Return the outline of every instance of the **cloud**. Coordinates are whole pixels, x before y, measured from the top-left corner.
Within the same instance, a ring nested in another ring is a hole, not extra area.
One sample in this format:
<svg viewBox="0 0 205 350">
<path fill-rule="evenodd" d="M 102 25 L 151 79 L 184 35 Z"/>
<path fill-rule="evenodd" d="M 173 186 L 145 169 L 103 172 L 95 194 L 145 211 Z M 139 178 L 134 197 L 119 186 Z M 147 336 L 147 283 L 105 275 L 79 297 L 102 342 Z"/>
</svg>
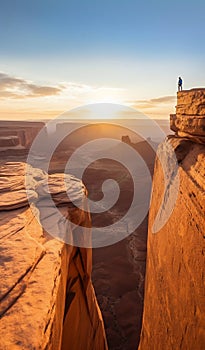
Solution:
<svg viewBox="0 0 205 350">
<path fill-rule="evenodd" d="M 166 96 L 162 97 L 151 99 L 150 100 L 151 103 L 174 103 L 176 100 L 176 96 Z"/>
<path fill-rule="evenodd" d="M 149 116 L 156 118 L 160 118 L 168 116 L 170 113 L 174 113 L 174 110 L 176 102 L 176 96 L 172 95 L 170 96 L 164 96 L 156 98 L 140 100 L 136 100 L 128 101 L 129 105 L 134 108 L 138 111 L 141 112 L 146 115 Z"/>
<path fill-rule="evenodd" d="M 22 78 L 12 76 L 3 72 L 0 72 L 0 99 L 13 99 L 20 100 L 34 98 L 40 98 L 50 96 L 56 97 L 63 99 L 69 100 L 76 99 L 84 99 L 88 97 L 88 100 L 98 98 L 100 99 L 104 96 L 109 96 L 113 94 L 119 94 L 123 92 L 123 89 L 108 87 L 100 86 L 95 86 L 87 85 L 82 83 L 68 82 L 67 81 L 58 83 L 54 86 L 44 85 L 40 85 Z"/>
<path fill-rule="evenodd" d="M 62 92 L 63 88 L 64 87 L 58 86 L 51 86 L 34 84 L 34 83 L 21 78 L 14 77 L 2 72 L 0 72 L 0 98 L 3 99 L 8 99 L 6 98 L 15 99 L 21 99 L 30 98 L 43 97 L 47 96 L 56 95 Z"/>
<path fill-rule="evenodd" d="M 164 97 L 155 98 L 151 99 L 128 101 L 130 104 L 131 105 L 136 108 L 153 108 L 157 107 L 157 108 L 162 106 L 163 105 L 168 105 L 172 104 L 176 102 L 176 96 L 162 96 Z"/>
</svg>

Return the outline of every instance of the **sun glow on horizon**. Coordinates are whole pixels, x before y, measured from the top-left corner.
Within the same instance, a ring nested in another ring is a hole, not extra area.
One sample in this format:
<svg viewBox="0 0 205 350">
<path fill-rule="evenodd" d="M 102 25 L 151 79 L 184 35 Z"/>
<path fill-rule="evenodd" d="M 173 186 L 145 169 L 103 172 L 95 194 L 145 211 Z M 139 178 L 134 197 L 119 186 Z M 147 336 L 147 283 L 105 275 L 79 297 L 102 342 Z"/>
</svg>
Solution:
<svg viewBox="0 0 205 350">
<path fill-rule="evenodd" d="M 113 103 L 93 103 L 95 104 L 90 104 L 86 106 L 87 113 L 85 114 L 87 115 L 83 115 L 85 113 L 82 113 L 82 114 L 83 118 L 90 119 L 97 119 L 104 120 L 113 119 L 117 119 L 119 118 L 119 114 L 126 111 L 126 109 L 124 105 Z"/>
<path fill-rule="evenodd" d="M 120 87 L 120 86 L 90 85 L 83 83 L 66 81 L 62 82 L 53 82 L 52 84 L 47 81 L 41 83 L 17 76 L 12 75 L 4 72 L 0 72 L 0 97 L 1 101 L 0 112 L 0 119 L 3 120 L 7 119 L 12 120 L 39 120 L 60 118 L 65 119 L 88 119 L 93 120 L 134 119 L 148 116 L 153 119 L 160 119 L 168 117 L 170 113 L 174 112 L 173 108 L 176 101 L 176 96 L 172 95 L 162 96 L 146 96 L 140 95 L 137 86 L 131 91 Z"/>
<path fill-rule="evenodd" d="M 127 105 L 112 103 L 95 103 L 93 104 L 89 104 L 82 106 L 67 111 L 59 116 L 60 119 L 64 119 L 72 121 L 77 120 L 99 120 L 103 121 L 104 120 L 131 119 L 138 119 L 138 118 L 142 119 L 147 118 L 143 113 L 132 107 Z"/>
</svg>

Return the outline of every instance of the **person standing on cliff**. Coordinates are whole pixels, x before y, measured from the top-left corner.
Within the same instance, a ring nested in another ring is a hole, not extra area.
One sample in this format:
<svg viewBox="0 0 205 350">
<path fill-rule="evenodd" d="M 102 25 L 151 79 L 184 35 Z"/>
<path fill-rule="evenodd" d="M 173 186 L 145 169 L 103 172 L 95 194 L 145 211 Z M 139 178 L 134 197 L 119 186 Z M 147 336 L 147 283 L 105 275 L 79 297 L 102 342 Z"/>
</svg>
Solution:
<svg viewBox="0 0 205 350">
<path fill-rule="evenodd" d="M 178 91 L 182 91 L 182 79 L 183 78 L 179 77 L 178 84 Z"/>
</svg>

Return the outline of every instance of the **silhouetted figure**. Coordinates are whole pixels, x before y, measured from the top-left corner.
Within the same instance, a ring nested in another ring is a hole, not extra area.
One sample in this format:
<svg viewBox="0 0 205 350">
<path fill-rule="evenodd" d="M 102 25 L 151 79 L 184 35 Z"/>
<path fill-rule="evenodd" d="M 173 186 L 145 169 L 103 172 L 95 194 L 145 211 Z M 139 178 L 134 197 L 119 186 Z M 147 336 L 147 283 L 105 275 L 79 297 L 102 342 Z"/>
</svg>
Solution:
<svg viewBox="0 0 205 350">
<path fill-rule="evenodd" d="M 182 91 L 182 79 L 183 78 L 179 77 L 178 84 L 178 91 Z"/>
</svg>

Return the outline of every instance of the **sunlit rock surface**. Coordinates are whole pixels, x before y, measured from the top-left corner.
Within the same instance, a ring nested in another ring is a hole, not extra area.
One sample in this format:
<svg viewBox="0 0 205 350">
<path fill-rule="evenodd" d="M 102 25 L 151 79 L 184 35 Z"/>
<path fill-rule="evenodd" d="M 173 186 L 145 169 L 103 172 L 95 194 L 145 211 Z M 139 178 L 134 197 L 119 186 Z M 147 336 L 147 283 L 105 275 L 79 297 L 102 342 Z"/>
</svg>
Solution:
<svg viewBox="0 0 205 350">
<path fill-rule="evenodd" d="M 148 245 L 146 275 L 145 297 L 142 329 L 139 350 L 178 349 L 191 350 L 195 349 L 202 350 L 205 346 L 205 291 L 204 287 L 205 277 L 205 182 L 204 178 L 205 172 L 205 145 L 200 135 L 205 135 L 204 128 L 205 116 L 204 112 L 205 98 L 204 89 L 200 90 L 197 89 L 178 93 L 178 103 L 176 116 L 171 116 L 172 130 L 176 130 L 176 134 L 165 141 L 171 144 L 175 152 L 178 164 L 178 172 L 180 180 L 177 199 L 171 216 L 162 228 L 156 233 L 152 231 L 156 216 L 163 200 L 164 180 L 161 163 L 156 159 L 154 174 L 151 206 L 149 216 Z M 186 130 L 186 135 L 179 133 Z M 169 155 L 163 154 L 164 159 Z M 171 182 L 167 186 L 173 186 Z M 159 152 L 164 148 L 160 147 Z"/>
<path fill-rule="evenodd" d="M 92 254 L 91 249 L 79 248 L 64 243 L 52 237 L 42 228 L 28 204 L 25 187 L 25 163 L 0 163 L 0 217 L 1 227 L 0 236 L 1 242 L 0 271 L 1 275 L 0 296 L 0 332 L 1 336 L 0 349 L 8 350 L 12 349 L 72 349 L 76 350 L 83 349 L 107 349 L 103 322 L 91 281 Z M 64 174 L 48 175 L 37 169 L 29 169 L 33 175 L 28 195 L 38 203 L 40 221 L 45 227 L 49 227 L 47 223 L 54 225 L 55 233 L 61 236 L 67 234 L 71 237 L 75 235 L 68 223 L 67 217 L 74 222 L 85 226 L 90 227 L 90 217 L 88 213 L 75 207 L 68 197 L 72 197 L 73 202 L 81 202 L 86 210 L 86 191 L 81 181 L 71 176 L 67 178 L 67 194 L 65 193 Z M 56 220 L 56 215 L 46 205 L 49 194 L 65 219 L 60 222 Z M 48 176 L 49 189 L 46 185 Z M 81 230 L 83 235 L 83 226 Z"/>
<path fill-rule="evenodd" d="M 177 101 L 176 114 L 170 116 L 171 124 L 171 129 L 176 132 L 178 136 L 186 138 L 190 138 L 194 141 L 198 142 L 205 143 L 205 89 L 191 89 L 193 90 L 178 92 Z"/>
</svg>

